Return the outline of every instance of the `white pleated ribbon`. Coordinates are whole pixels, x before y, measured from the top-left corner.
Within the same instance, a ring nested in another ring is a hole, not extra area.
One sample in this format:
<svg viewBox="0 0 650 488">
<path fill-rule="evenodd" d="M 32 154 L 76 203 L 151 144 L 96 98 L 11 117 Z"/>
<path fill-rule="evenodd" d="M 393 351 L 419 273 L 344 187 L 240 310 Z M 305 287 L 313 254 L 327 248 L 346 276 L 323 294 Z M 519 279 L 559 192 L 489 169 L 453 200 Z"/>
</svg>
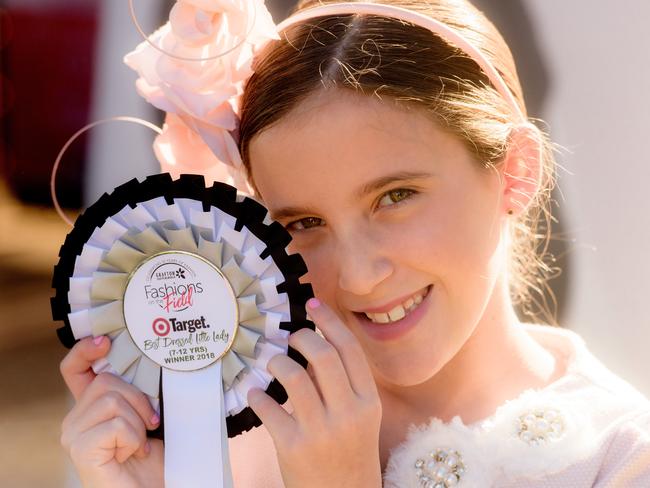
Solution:
<svg viewBox="0 0 650 488">
<path fill-rule="evenodd" d="M 161 412 L 159 393 L 162 382 L 165 434 L 165 481 L 167 487 L 232 487 L 227 444 L 226 417 L 241 412 L 247 405 L 247 392 L 252 387 L 267 388 L 273 379 L 265 367 L 273 355 L 287 353 L 289 332 L 280 328 L 280 323 L 291 320 L 287 293 L 278 293 L 276 286 L 285 279 L 271 257 L 259 258 L 266 245 L 244 226 L 239 232 L 235 228 L 236 218 L 216 207 L 204 212 L 201 202 L 180 198 L 169 204 L 161 197 L 124 208 L 95 230 L 75 262 L 68 295 L 71 312 L 68 317 L 75 339 L 106 334 L 113 341 L 109 354 L 92 365 L 96 373 L 111 372 L 145 392 L 156 412 Z"/>
</svg>

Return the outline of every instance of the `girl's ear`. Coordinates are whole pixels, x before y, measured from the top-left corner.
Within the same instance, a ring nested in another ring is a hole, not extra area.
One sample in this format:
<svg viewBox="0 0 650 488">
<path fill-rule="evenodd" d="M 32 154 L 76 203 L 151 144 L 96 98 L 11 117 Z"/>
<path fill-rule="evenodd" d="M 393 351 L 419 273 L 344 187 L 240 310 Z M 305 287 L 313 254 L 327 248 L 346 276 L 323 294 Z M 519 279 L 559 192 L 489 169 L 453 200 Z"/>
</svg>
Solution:
<svg viewBox="0 0 650 488">
<path fill-rule="evenodd" d="M 534 199 L 540 188 L 542 175 L 542 138 L 539 129 L 531 123 L 515 125 L 509 134 L 508 143 L 508 149 L 501 166 L 503 189 L 502 199 L 503 205 L 502 211 L 507 214 L 511 210 L 513 215 L 517 215 L 524 212 Z"/>
</svg>

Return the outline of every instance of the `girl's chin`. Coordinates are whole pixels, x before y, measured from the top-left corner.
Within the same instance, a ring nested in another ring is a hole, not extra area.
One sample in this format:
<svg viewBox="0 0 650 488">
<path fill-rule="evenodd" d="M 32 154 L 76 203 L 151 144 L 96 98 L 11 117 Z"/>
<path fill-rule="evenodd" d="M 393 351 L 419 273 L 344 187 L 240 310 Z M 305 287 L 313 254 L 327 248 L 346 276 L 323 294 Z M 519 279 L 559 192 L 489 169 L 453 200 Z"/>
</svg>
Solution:
<svg viewBox="0 0 650 488">
<path fill-rule="evenodd" d="M 425 383 L 436 375 L 428 369 L 419 373 L 417 371 L 409 370 L 406 371 L 393 369 L 389 370 L 375 371 L 375 376 L 378 386 L 383 386 L 388 389 L 416 387 Z"/>
</svg>

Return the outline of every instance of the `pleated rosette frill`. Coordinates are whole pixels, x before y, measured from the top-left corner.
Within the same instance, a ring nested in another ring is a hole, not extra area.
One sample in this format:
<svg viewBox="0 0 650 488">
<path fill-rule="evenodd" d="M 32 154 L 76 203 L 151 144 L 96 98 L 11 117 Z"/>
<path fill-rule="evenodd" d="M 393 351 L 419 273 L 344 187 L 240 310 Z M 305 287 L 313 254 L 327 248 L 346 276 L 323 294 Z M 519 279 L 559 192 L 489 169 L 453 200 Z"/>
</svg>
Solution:
<svg viewBox="0 0 650 488">
<path fill-rule="evenodd" d="M 286 248 L 291 238 L 283 227 L 269 218 L 267 210 L 252 199 L 238 195 L 236 189 L 220 182 L 206 189 L 202 175 L 183 175 L 176 181 L 167 174 L 149 176 L 143 183 L 133 180 L 104 195 L 79 217 L 61 249 L 53 280 L 56 296 L 52 298 L 53 318 L 66 324 L 56 331 L 64 345 L 71 348 L 78 339 L 107 335 L 113 341 L 108 355 L 92 364 L 96 373 L 109 372 L 119 376 L 145 393 L 163 420 L 153 435 L 162 438 L 164 418 L 161 366 L 150 359 L 134 341 L 125 321 L 124 299 L 127 285 L 135 270 L 153 256 L 178 252 L 187 253 L 214 266 L 228 282 L 237 305 L 237 327 L 227 351 L 220 357 L 224 406 L 228 436 L 233 437 L 262 423 L 247 404 L 247 391 L 253 387 L 261 388 L 281 404 L 288 399 L 284 387 L 265 370 L 269 359 L 278 354 L 287 354 L 306 368 L 307 361 L 287 344 L 290 333 L 301 328 L 314 328 L 313 323 L 307 320 L 304 305 L 313 294 L 310 284 L 300 284 L 299 279 L 307 271 L 301 256 L 287 254 Z"/>
</svg>

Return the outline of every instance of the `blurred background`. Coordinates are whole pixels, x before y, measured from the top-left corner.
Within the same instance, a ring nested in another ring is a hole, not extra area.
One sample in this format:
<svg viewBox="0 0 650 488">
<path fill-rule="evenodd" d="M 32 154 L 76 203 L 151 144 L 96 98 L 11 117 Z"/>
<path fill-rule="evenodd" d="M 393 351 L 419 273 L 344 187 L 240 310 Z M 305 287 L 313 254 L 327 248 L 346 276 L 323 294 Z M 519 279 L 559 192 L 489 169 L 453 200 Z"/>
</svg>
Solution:
<svg viewBox="0 0 650 488">
<path fill-rule="evenodd" d="M 504 35 L 515 55 L 531 115 L 546 120 L 554 141 L 562 146 L 555 213 L 553 251 L 564 272 L 550 283 L 557 298 L 556 315 L 561 326 L 580 332 L 593 352 L 613 370 L 650 396 L 650 355 L 646 352 L 650 337 L 650 318 L 644 298 L 649 291 L 650 261 L 644 258 L 650 243 L 647 192 L 650 169 L 646 145 L 650 111 L 650 30 L 650 3 L 644 0 L 629 0 L 623 5 L 612 0 L 475 0 L 475 4 L 491 18 Z M 127 0 L 0 0 L 0 485 L 7 488 L 77 486 L 59 444 L 60 423 L 70 406 L 57 366 L 66 351 L 58 342 L 49 309 L 51 271 L 68 228 L 53 212 L 49 194 L 49 177 L 53 162 L 65 141 L 86 123 L 117 115 L 137 115 L 160 125 L 162 116 L 135 94 L 135 73 L 122 64 L 122 56 L 142 41 L 130 20 Z M 157 172 L 151 148 L 153 134 L 139 126 L 117 123 L 100 126 L 77 140 L 65 155 L 57 180 L 58 196 L 72 217 L 106 191 L 127 180 Z M 135 0 L 136 14 L 145 31 L 150 33 L 166 19 L 172 0 Z M 277 22 L 292 8 L 292 0 L 266 0 Z"/>
</svg>

